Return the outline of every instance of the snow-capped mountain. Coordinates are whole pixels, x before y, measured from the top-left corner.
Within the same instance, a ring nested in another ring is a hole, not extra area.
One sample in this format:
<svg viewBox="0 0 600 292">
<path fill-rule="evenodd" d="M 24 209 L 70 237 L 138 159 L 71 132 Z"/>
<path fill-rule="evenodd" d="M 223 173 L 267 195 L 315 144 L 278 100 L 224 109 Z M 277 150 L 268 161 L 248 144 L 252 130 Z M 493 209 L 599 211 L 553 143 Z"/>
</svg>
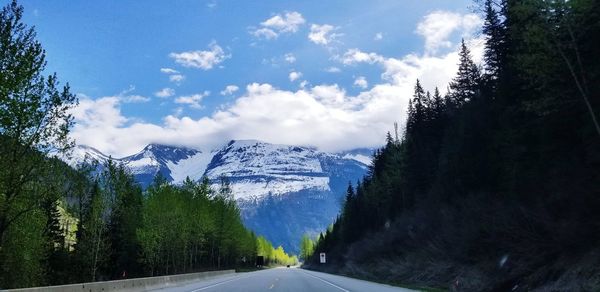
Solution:
<svg viewBox="0 0 600 292">
<path fill-rule="evenodd" d="M 233 191 L 237 199 L 253 199 L 262 197 L 270 193 L 275 195 L 299 191 L 305 189 L 313 189 L 323 191 L 329 191 L 329 177 L 323 170 L 320 159 L 322 153 L 310 148 L 282 145 L 269 144 L 251 140 L 232 141 L 221 150 L 215 154 L 206 171 L 207 177 L 214 179 L 224 176 L 228 177 L 232 185 Z"/>
<path fill-rule="evenodd" d="M 373 153 L 375 152 L 375 148 L 358 148 L 360 149 L 355 149 L 336 153 L 346 159 L 350 159 L 358 161 L 366 165 L 370 165 L 372 160 Z"/>
<path fill-rule="evenodd" d="M 199 180 L 205 175 L 216 183 L 223 176 L 227 177 L 231 183 L 236 199 L 258 199 L 268 194 L 277 195 L 308 189 L 323 191 L 332 191 L 331 178 L 337 176 L 336 172 L 349 167 L 358 172 L 363 173 L 370 158 L 362 153 L 369 150 L 358 150 L 336 154 L 321 152 L 313 148 L 265 143 L 257 140 L 233 140 L 220 149 L 204 152 L 191 148 L 153 144 L 147 145 L 142 151 L 130 156 L 112 159 L 125 165 L 143 187 L 147 187 L 158 173 L 169 181 L 177 184 L 183 182 L 187 176 L 194 180 Z M 94 161 L 104 165 L 110 157 L 91 147 L 78 144 L 69 158 L 65 159 L 71 166 L 84 162 L 89 163 Z"/>
<path fill-rule="evenodd" d="M 70 155 L 59 157 L 68 164 L 72 166 L 76 166 L 77 164 L 84 163 L 92 163 L 97 162 L 102 164 L 106 162 L 109 158 L 109 157 L 105 155 L 98 150 L 92 147 L 84 145 L 78 145 L 71 151 Z"/>
<path fill-rule="evenodd" d="M 198 150 L 182 147 L 178 147 L 155 144 L 150 144 L 144 148 L 141 152 L 118 160 L 129 168 L 136 179 L 143 187 L 147 187 L 153 180 L 155 176 L 159 173 L 169 181 L 176 183 L 180 183 L 188 176 L 194 180 L 201 178 L 211 157 L 210 153 L 206 154 Z"/>
<path fill-rule="evenodd" d="M 267 236 L 275 245 L 282 244 L 288 250 L 296 250 L 300 236 L 306 232 L 315 234 L 327 227 L 338 214 L 343 196 L 349 182 L 355 182 L 366 173 L 372 150 L 362 149 L 335 154 L 322 152 L 312 148 L 306 147 L 272 144 L 254 140 L 234 140 L 219 149 L 204 152 L 199 150 L 181 147 L 150 144 L 137 154 L 113 160 L 126 166 L 145 189 L 159 172 L 167 180 L 177 184 L 189 177 L 193 180 L 200 180 L 205 174 L 216 186 L 222 176 L 227 177 L 240 207 L 246 225 L 258 233 Z M 86 146 L 77 146 L 70 159 L 65 159 L 71 166 L 79 163 L 97 161 L 100 165 L 110 158 L 96 149 Z"/>
</svg>

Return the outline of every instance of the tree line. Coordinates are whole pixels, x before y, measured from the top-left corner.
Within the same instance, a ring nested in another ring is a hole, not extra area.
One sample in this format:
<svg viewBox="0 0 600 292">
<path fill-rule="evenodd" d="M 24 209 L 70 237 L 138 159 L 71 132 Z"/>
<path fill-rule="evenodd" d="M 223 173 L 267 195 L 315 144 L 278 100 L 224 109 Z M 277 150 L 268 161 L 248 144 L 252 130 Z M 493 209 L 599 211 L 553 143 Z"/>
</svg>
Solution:
<svg viewBox="0 0 600 292">
<path fill-rule="evenodd" d="M 222 178 L 220 186 L 214 189 L 207 178 L 198 181 L 186 180 L 182 185 L 174 185 L 159 176 L 148 189 L 143 190 L 124 166 L 109 160 L 106 165 L 82 164 L 73 169 L 57 157 L 67 157 L 75 142 L 68 135 L 74 121 L 70 112 L 77 104 L 77 99 L 68 86 L 59 84 L 56 74 L 45 76 L 45 52 L 36 38 L 35 30 L 22 22 L 23 8 L 14 0 L 0 10 L 0 160 L 3 164 L 0 168 L 0 288 L 11 288 L 52 285 L 147 276 L 165 275 L 228 268 L 253 268 L 257 255 L 264 256 L 270 265 L 294 264 L 297 260 L 285 252 L 282 247 L 274 248 L 271 242 L 244 227 L 230 186 L 226 178 Z"/>
<path fill-rule="evenodd" d="M 484 17 L 482 32 L 485 37 L 484 64 L 476 65 L 464 40 L 460 46 L 458 73 L 443 96 L 436 87 L 431 95 L 417 79 L 408 109 L 408 116 L 402 133 L 388 134 L 385 146 L 374 153 L 369 173 L 361 180 L 349 185 L 342 211 L 331 227 L 321 234 L 314 244 L 314 254 L 306 253 L 306 266 L 381 281 L 473 291 L 528 289 L 569 290 L 599 290 L 600 260 L 598 253 L 600 213 L 600 129 L 597 121 L 600 110 L 600 46 L 600 2 L 591 0 L 551 1 L 485 0 L 477 5 Z M 318 264 L 318 252 L 327 252 L 328 265 Z"/>
</svg>

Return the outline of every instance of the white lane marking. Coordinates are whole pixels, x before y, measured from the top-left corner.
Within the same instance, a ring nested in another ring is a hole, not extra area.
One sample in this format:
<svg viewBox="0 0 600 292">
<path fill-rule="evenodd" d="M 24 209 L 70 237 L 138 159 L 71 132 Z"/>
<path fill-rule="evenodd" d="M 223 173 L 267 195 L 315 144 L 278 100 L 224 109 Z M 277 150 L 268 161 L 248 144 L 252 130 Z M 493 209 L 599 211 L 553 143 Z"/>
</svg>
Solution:
<svg viewBox="0 0 600 292">
<path fill-rule="evenodd" d="M 195 292 L 205 290 L 211 288 L 227 283 L 238 280 L 248 278 L 251 276 L 247 276 L 245 277 L 240 277 L 233 279 L 228 280 L 214 284 L 204 287 L 200 288 L 190 291 L 191 292 Z"/>
<path fill-rule="evenodd" d="M 343 288 L 332 283 L 321 278 L 317 276 L 312 275 L 307 272 L 302 271 L 302 273 L 303 273 L 307 275 L 317 279 L 328 284 L 345 292 L 350 292 L 350 291 Z"/>
</svg>

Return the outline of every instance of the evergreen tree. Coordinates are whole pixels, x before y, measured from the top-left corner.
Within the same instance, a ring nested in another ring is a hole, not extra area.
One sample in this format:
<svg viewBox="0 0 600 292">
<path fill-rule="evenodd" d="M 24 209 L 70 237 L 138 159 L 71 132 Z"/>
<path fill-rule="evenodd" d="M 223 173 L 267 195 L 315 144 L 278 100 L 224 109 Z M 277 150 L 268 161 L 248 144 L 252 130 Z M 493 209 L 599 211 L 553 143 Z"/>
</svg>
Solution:
<svg viewBox="0 0 600 292">
<path fill-rule="evenodd" d="M 423 122 L 424 118 L 424 111 L 425 104 L 424 104 L 426 97 L 425 92 L 418 79 L 417 80 L 415 86 L 413 97 L 409 103 L 409 107 L 407 123 L 406 130 L 407 128 L 407 135 L 409 135 Z"/>
<path fill-rule="evenodd" d="M 64 248 L 64 242 L 65 238 L 60 222 L 61 214 L 60 214 L 58 201 L 47 199 L 42 204 L 42 209 L 44 210 L 47 220 L 46 226 L 44 232 L 44 236 L 46 236 L 50 245 L 52 246 L 52 250 Z"/>
<path fill-rule="evenodd" d="M 111 258 L 112 278 L 124 278 L 132 276 L 138 276 L 141 272 L 141 268 L 137 260 L 140 253 L 140 248 L 136 233 L 142 222 L 142 206 L 143 198 L 140 186 L 135 182 L 133 178 L 122 165 L 117 165 L 110 160 L 106 166 L 106 170 L 103 175 L 103 191 L 108 192 L 108 196 L 112 201 L 110 206 L 109 229 L 111 248 Z"/>
<path fill-rule="evenodd" d="M 412 99 L 409 99 L 407 110 L 407 117 L 406 122 L 404 139 L 406 139 L 414 127 L 416 120 L 416 114 L 415 107 L 413 103 Z"/>
<path fill-rule="evenodd" d="M 440 94 L 439 90 L 436 86 L 432 100 L 432 110 L 434 119 L 438 119 L 442 118 L 444 114 L 446 109 L 445 104 L 445 102 L 443 98 Z"/>
<path fill-rule="evenodd" d="M 476 97 L 479 92 L 480 81 L 481 77 L 480 70 L 471 58 L 470 51 L 467 47 L 463 38 L 461 42 L 461 49 L 459 53 L 459 57 L 460 61 L 457 75 L 449 85 L 450 90 L 449 94 L 453 106 L 459 107 Z"/>
<path fill-rule="evenodd" d="M 429 91 L 426 91 L 426 93 L 424 97 L 424 103 L 423 101 L 424 107 L 424 119 L 427 123 L 435 119 L 434 114 L 434 109 L 435 107 L 434 100 Z"/>
<path fill-rule="evenodd" d="M 501 65 L 503 63 L 504 47 L 505 29 L 499 17 L 498 12 L 494 9 L 492 0 L 486 0 L 484 4 L 485 14 L 485 19 L 482 31 L 486 36 L 486 40 L 484 53 L 485 69 L 486 78 L 491 82 L 495 83 L 499 76 L 500 75 Z"/>
<path fill-rule="evenodd" d="M 98 280 L 108 261 L 110 244 L 107 233 L 108 225 L 106 221 L 107 207 L 107 201 L 100 187 L 99 183 L 96 181 L 91 183 L 92 185 L 86 195 L 85 205 L 83 206 L 82 219 L 78 223 L 78 236 L 74 251 L 76 272 L 78 275 L 78 281 L 83 282 L 94 282 Z"/>
<path fill-rule="evenodd" d="M 46 284 L 54 285 L 65 284 L 69 282 L 69 273 L 70 263 L 68 259 L 68 247 L 65 246 L 65 232 L 61 226 L 61 214 L 59 208 L 59 200 L 45 200 L 42 205 L 42 209 L 44 210 L 46 217 L 46 226 L 43 233 L 46 247 L 46 256 L 45 260 L 46 264 L 45 268 L 47 272 L 46 278 L 47 276 Z"/>
</svg>

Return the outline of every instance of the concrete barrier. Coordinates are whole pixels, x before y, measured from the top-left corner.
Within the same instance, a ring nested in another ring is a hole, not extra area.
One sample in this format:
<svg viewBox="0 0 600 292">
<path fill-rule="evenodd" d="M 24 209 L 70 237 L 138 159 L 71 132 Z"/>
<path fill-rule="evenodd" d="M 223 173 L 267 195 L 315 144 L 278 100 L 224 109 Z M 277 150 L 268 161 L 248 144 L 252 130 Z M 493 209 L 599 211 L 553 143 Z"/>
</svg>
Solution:
<svg viewBox="0 0 600 292">
<path fill-rule="evenodd" d="M 144 291 L 164 287 L 180 285 L 186 282 L 209 278 L 222 275 L 235 273 L 235 270 L 223 270 L 219 271 L 214 271 L 164 276 L 131 279 L 99 282 L 95 282 L 74 284 L 55 286 L 40 287 L 6 290 L 1 291 L 24 292 L 97 292 L 120 291 Z"/>
</svg>

